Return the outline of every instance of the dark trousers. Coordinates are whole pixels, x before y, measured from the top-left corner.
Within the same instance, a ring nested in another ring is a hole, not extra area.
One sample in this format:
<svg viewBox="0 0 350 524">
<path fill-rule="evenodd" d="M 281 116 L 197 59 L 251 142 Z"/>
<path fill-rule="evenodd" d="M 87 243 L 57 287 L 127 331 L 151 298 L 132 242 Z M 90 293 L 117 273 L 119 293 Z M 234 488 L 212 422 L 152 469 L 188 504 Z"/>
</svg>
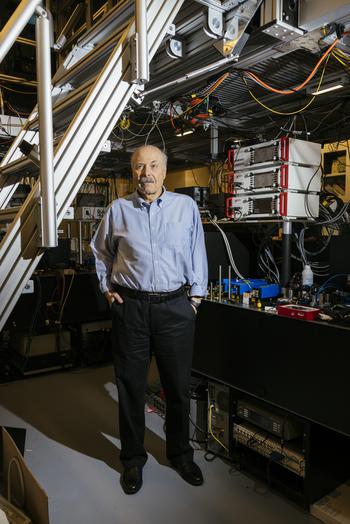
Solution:
<svg viewBox="0 0 350 524">
<path fill-rule="evenodd" d="M 174 465 L 193 459 L 193 450 L 189 444 L 189 417 L 190 399 L 189 388 L 192 362 L 195 313 L 185 294 L 159 303 L 149 302 L 143 299 L 123 296 L 124 304 L 113 303 L 112 307 L 114 355 L 116 380 L 119 396 L 119 424 L 121 444 L 120 458 L 124 467 L 143 466 L 148 458 L 144 446 L 145 420 L 145 394 L 149 364 L 152 350 L 155 355 L 162 385 L 166 399 L 166 451 L 169 461 Z"/>
</svg>

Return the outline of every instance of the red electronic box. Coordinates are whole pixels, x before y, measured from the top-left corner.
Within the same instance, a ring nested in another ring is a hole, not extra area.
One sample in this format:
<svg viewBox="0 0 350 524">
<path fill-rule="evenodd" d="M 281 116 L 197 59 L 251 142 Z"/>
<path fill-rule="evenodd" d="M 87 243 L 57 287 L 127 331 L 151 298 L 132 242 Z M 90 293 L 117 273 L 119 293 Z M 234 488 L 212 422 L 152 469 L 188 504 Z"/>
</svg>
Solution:
<svg viewBox="0 0 350 524">
<path fill-rule="evenodd" d="M 311 320 L 315 320 L 320 312 L 320 309 L 311 307 L 294 304 L 289 304 L 285 305 L 277 305 L 277 311 L 278 315 L 290 317 L 298 319 Z"/>
</svg>

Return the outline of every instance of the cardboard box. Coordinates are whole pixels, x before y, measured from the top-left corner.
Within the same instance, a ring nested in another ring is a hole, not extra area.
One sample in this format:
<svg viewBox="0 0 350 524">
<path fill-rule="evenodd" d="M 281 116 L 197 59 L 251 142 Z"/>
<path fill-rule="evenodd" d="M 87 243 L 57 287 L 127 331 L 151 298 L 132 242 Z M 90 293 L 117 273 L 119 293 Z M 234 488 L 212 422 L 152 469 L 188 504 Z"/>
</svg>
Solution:
<svg viewBox="0 0 350 524">
<path fill-rule="evenodd" d="M 33 524 L 49 524 L 48 500 L 48 496 L 29 469 L 15 443 L 7 431 L 2 427 L 3 458 L 4 495 L 7 499 L 10 492 L 11 498 L 10 502 L 15 506 L 19 506 L 21 512 L 28 516 Z M 26 522 L 26 520 L 12 520 L 8 517 L 9 523 Z"/>
<path fill-rule="evenodd" d="M 347 482 L 341 485 L 335 490 L 310 506 L 310 513 L 317 518 L 326 524 L 350 524 L 350 479 Z"/>
</svg>

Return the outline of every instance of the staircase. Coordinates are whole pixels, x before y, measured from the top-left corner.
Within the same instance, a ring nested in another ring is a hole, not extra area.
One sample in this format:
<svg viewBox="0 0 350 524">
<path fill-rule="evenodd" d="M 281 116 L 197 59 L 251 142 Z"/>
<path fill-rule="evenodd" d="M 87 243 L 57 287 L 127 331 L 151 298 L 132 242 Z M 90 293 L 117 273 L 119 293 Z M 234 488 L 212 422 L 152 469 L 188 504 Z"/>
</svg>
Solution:
<svg viewBox="0 0 350 524">
<path fill-rule="evenodd" d="M 73 201 L 81 185 L 91 169 L 100 151 L 129 101 L 139 87 L 134 80 L 134 65 L 131 52 L 131 41 L 135 34 L 134 1 L 126 0 L 119 3 L 102 19 L 81 37 L 53 78 L 52 83 L 53 123 L 55 135 L 60 135 L 54 150 L 54 190 L 58 225 Z M 40 244 L 41 227 L 40 212 L 41 192 L 39 179 L 21 209 L 5 209 L 23 176 L 38 174 L 38 167 L 32 160 L 21 153 L 19 147 L 23 140 L 31 144 L 38 144 L 38 112 L 35 108 L 14 141 L 0 165 L 0 219 L 5 220 L 13 219 L 0 245 L 0 331 L 4 325 L 28 280 L 35 269 L 44 251 Z M 153 58 L 184 0 L 147 0 L 147 17 L 149 62 Z"/>
</svg>

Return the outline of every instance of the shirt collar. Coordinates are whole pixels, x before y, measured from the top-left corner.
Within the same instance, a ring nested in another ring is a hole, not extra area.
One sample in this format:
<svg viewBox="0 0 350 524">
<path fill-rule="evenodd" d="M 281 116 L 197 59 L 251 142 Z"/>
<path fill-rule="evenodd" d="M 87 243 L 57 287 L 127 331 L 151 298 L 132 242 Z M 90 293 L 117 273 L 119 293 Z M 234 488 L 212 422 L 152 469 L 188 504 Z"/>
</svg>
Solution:
<svg viewBox="0 0 350 524">
<path fill-rule="evenodd" d="M 145 201 L 140 195 L 137 190 L 134 193 L 134 202 L 139 208 L 143 209 L 147 208 L 150 204 Z M 167 192 L 164 186 L 163 187 L 163 191 L 159 198 L 158 196 L 157 203 L 158 207 L 162 207 L 164 200 L 169 197 L 168 196 Z"/>
</svg>

